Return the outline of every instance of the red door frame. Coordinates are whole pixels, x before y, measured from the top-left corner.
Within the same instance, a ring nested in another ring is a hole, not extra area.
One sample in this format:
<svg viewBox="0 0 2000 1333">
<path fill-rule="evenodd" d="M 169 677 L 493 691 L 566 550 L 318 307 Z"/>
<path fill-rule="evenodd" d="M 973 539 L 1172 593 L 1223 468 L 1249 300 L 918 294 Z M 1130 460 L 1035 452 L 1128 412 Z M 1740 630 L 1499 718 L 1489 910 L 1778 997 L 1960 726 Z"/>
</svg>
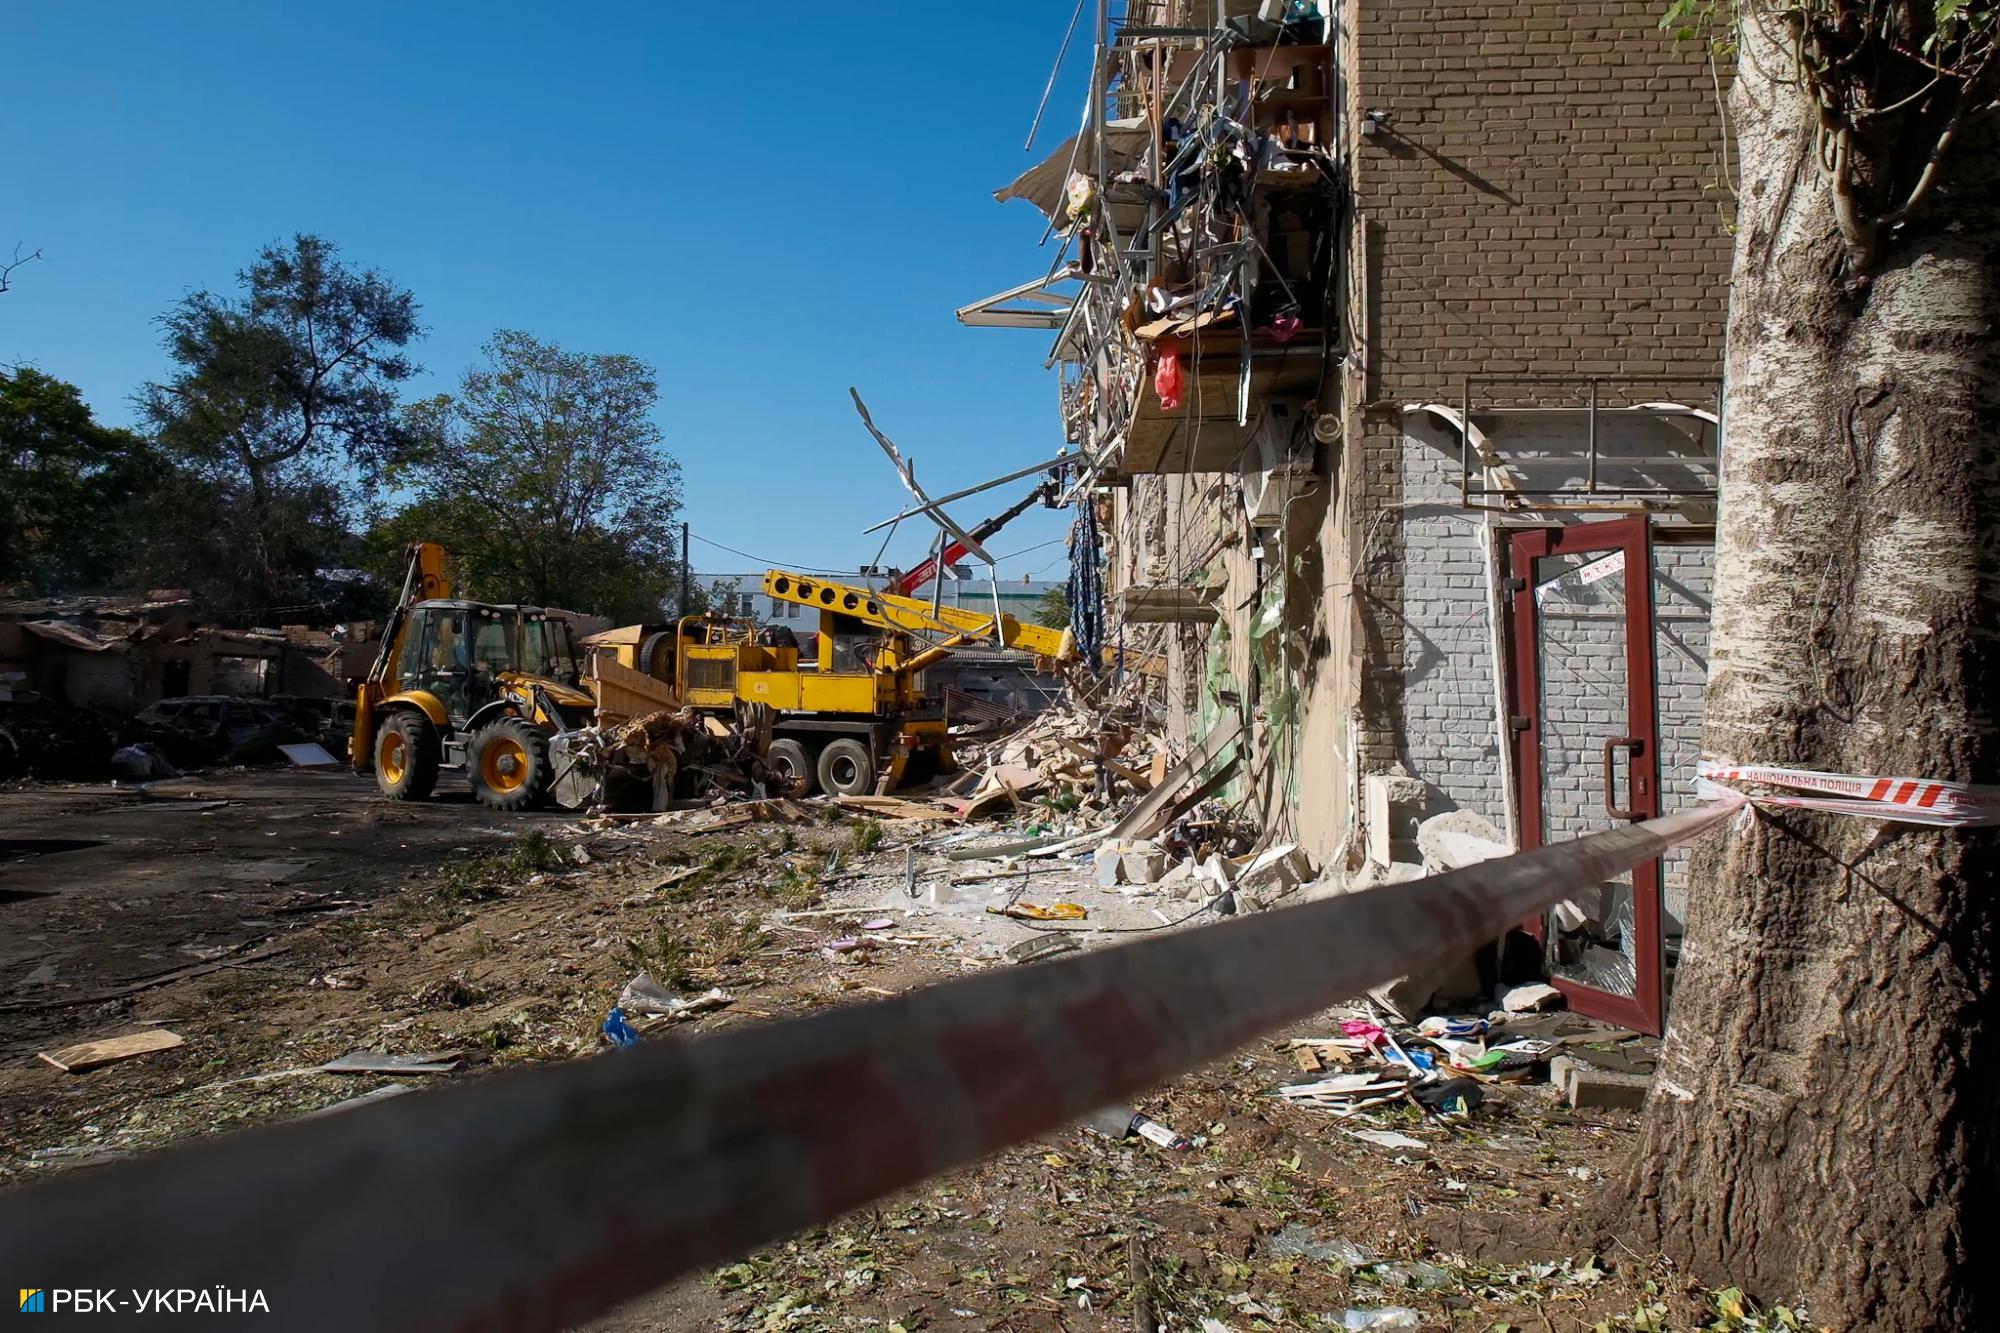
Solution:
<svg viewBox="0 0 2000 1333">
<path fill-rule="evenodd" d="M 1628 702 L 1625 737 L 1606 738 L 1605 796 L 1607 813 L 1618 818 L 1645 819 L 1659 816 L 1658 737 L 1649 519 L 1643 517 L 1517 531 L 1509 539 L 1508 623 L 1510 644 L 1508 694 L 1521 849 L 1542 846 L 1542 766 L 1539 641 L 1534 579 L 1536 559 L 1552 555 L 1622 551 L 1627 631 L 1626 657 Z M 1660 862 L 1654 858 L 1633 869 L 1636 995 L 1622 997 L 1558 977 L 1551 980 L 1578 1013 L 1657 1036 L 1664 1031 L 1662 888 Z M 1612 756 L 1621 748 L 1627 756 L 1627 797 L 1618 805 Z M 1524 924 L 1538 942 L 1544 939 L 1543 918 Z"/>
</svg>

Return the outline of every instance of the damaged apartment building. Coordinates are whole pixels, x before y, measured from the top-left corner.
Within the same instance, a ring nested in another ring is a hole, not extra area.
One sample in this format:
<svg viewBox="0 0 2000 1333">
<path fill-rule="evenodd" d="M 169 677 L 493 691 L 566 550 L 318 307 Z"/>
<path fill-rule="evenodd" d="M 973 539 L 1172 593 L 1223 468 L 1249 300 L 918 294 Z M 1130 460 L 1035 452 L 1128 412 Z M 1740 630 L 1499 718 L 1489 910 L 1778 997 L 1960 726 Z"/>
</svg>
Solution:
<svg viewBox="0 0 2000 1333">
<path fill-rule="evenodd" d="M 1043 330 L 1075 464 L 1072 599 L 1080 642 L 1105 661 L 1152 677 L 1170 730 L 1186 745 L 1237 749 L 1228 796 L 1309 851 L 1328 882 L 1356 887 L 1593 831 L 1691 801 L 1707 653 L 1730 187 L 1718 90 L 1727 80 L 1704 46 L 1661 33 L 1654 1 L 1492 3 L 1134 3 L 1115 24 L 1100 9 L 1091 86 L 1080 131 L 998 195 L 1029 200 L 1050 217 L 1045 276 L 960 310 L 966 324 Z M 1544 965 L 1575 1008 L 1642 1030 L 1660 1031 L 1685 896 L 1684 863 L 1670 860 L 1560 907 L 1537 925 Z"/>
</svg>

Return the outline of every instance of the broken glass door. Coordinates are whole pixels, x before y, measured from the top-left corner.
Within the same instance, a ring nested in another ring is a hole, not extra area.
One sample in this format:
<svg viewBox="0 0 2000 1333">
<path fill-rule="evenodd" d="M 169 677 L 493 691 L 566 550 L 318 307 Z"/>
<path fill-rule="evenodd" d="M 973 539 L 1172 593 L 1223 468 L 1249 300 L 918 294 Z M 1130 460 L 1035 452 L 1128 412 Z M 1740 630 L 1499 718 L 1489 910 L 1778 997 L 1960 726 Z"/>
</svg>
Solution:
<svg viewBox="0 0 2000 1333">
<path fill-rule="evenodd" d="M 1510 710 L 1522 849 L 1565 841 L 1659 814 L 1649 520 L 1640 518 L 1519 532 L 1510 540 Z M 1541 944 L 1549 977 L 1577 1012 L 1644 1032 L 1662 1032 L 1664 1010 L 1660 864 L 1655 859 L 1566 899 L 1529 928 Z"/>
</svg>

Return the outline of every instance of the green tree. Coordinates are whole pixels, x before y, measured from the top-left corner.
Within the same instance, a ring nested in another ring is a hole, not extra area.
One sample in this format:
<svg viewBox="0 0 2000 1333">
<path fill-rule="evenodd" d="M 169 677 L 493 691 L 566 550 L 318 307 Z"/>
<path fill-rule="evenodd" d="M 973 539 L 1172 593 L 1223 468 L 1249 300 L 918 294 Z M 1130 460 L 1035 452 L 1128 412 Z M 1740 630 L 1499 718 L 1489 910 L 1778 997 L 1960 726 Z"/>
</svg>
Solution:
<svg viewBox="0 0 2000 1333">
<path fill-rule="evenodd" d="M 1071 610 L 1066 591 L 1060 587 L 1046 591 L 1039 601 L 1034 616 L 1036 623 L 1049 628 L 1068 629 L 1071 623 Z"/>
<path fill-rule="evenodd" d="M 1730 101 L 1741 173 L 1731 297 L 1712 640 L 1703 747 L 1713 759 L 1852 774 L 1912 775 L 1978 784 L 2000 783 L 2000 279 L 2000 13 L 1995 0 L 1680 2 L 1667 22 L 1693 28 L 1714 13 L 1737 73 Z M 1615 1227 L 1706 1277 L 1789 1303 L 1801 1296 L 1819 1327 L 1910 1332 L 2000 1328 L 2000 1290 L 1987 1280 L 1978 1233 L 2000 1193 L 2000 989 L 1998 985 L 2000 842 L 1993 829 L 1890 824 L 1817 812 L 1772 810 L 1699 844 L 1673 1013 L 1632 1171 L 1607 1201 Z"/>
<path fill-rule="evenodd" d="M 0 585 L 24 583 L 39 593 L 102 589 L 130 578 L 143 500 L 164 482 L 169 470 L 142 436 L 99 424 L 76 387 L 32 368 L 0 369 Z"/>
<path fill-rule="evenodd" d="M 256 263 L 239 275 L 239 296 L 191 293 L 161 317 L 168 352 L 178 369 L 168 382 L 145 386 L 138 399 L 164 451 L 210 478 L 223 497 L 229 569 L 242 574 L 241 600 L 272 605 L 311 598 L 319 563 L 344 540 L 349 491 L 375 481 L 400 452 L 402 437 L 395 386 L 416 370 L 401 350 L 420 334 L 415 298 L 375 270 L 356 271 L 340 261 L 334 244 L 304 234 L 263 249 Z"/>
<path fill-rule="evenodd" d="M 658 620 L 680 581 L 674 522 L 681 502 L 678 464 L 664 448 L 661 430 L 649 417 L 658 395 L 654 369 L 632 356 L 571 353 L 519 331 L 501 331 L 484 346 L 484 362 L 464 372 L 457 393 L 413 405 L 405 415 L 412 451 L 392 476 L 415 491 L 416 500 L 386 526 L 392 543 L 423 538 L 445 543 L 470 594 L 492 601 L 517 600 L 603 614 L 622 621 Z"/>
</svg>

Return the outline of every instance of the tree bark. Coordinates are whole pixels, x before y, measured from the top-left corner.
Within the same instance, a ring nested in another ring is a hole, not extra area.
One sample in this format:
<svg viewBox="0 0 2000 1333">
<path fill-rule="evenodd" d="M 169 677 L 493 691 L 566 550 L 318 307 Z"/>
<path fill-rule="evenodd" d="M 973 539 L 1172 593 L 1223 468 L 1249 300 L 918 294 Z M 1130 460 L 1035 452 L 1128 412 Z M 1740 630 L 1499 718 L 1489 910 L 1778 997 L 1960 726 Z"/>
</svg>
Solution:
<svg viewBox="0 0 2000 1333">
<path fill-rule="evenodd" d="M 251 487 L 254 512 L 252 539 L 252 555 L 259 588 L 267 606 L 276 606 L 283 601 L 276 564 L 273 554 L 271 536 L 274 525 L 271 495 L 264 464 L 247 448 L 242 455 Z"/>
<path fill-rule="evenodd" d="M 1814 145 L 1815 122 L 1780 42 L 1746 24 L 1734 102 L 1743 171 L 1727 350 L 1726 431 L 1705 748 L 1710 758 L 1844 772 L 1996 782 L 1995 712 L 2000 693 L 2000 150 L 1991 116 L 1953 146 L 1938 194 L 1884 248 L 1879 272 L 1850 274 Z M 1705 842 L 1694 856 L 1688 929 L 1666 1042 L 1635 1161 L 1606 1210 L 1627 1237 L 1679 1260 L 1712 1284 L 1738 1283 L 1766 1301 L 1805 1302 L 1811 1319 L 1831 1329 L 1961 1330 L 2000 1327 L 2000 1289 L 1981 1271 L 1973 1238 L 1995 1213 L 2000 993 L 1994 984 L 2000 829 L 1941 830 L 1797 811 L 1761 815 Z"/>
</svg>

